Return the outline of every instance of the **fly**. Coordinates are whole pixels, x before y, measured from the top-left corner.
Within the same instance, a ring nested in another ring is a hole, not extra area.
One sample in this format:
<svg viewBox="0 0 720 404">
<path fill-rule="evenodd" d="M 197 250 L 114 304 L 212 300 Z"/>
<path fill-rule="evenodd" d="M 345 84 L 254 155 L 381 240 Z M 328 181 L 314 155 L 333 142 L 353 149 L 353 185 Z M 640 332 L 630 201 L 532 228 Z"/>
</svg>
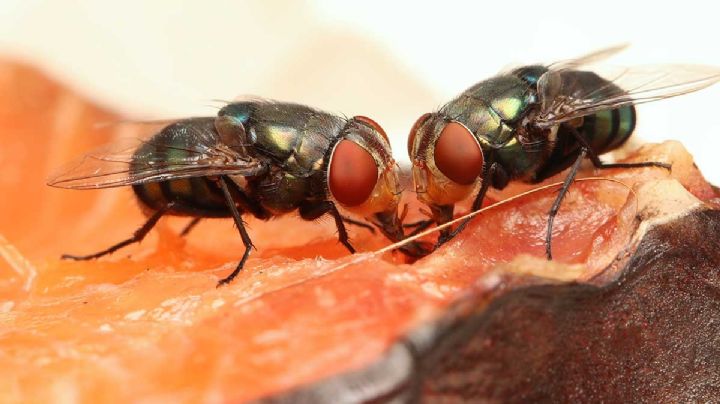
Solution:
<svg viewBox="0 0 720 404">
<path fill-rule="evenodd" d="M 347 119 L 297 104 L 261 100 L 230 103 L 223 107 L 216 117 L 189 118 L 170 123 L 147 140 L 122 141 L 88 154 L 48 181 L 51 186 L 74 189 L 90 189 L 131 186 L 148 219 L 131 237 L 104 250 L 90 255 L 63 255 L 65 259 L 86 260 L 102 257 L 130 244 L 141 241 L 164 215 L 188 216 L 194 218 L 182 234 L 186 234 L 201 218 L 233 218 L 245 248 L 242 258 L 232 273 L 218 282 L 218 286 L 231 282 L 243 268 L 253 246 L 242 219 L 246 213 L 264 221 L 296 210 L 304 220 L 313 220 L 325 215 L 333 216 L 339 240 L 353 254 L 355 250 L 348 238 L 345 222 L 373 229 L 366 223 L 341 215 L 341 210 L 364 218 L 378 227 L 393 242 L 404 238 L 403 226 L 398 216 L 399 190 L 397 166 L 392 157 L 386 134 L 376 122 L 362 115 Z M 413 243 L 402 251 L 409 255 L 423 255 L 419 245 Z"/>
<path fill-rule="evenodd" d="M 670 164 L 652 161 L 614 164 L 604 163 L 598 156 L 621 147 L 634 132 L 636 119 L 635 105 L 698 91 L 720 80 L 720 69 L 706 66 L 680 65 L 641 66 L 610 69 L 595 64 L 622 50 L 624 45 L 598 51 L 577 59 L 546 65 L 528 65 L 508 71 L 474 85 L 435 112 L 426 114 L 419 118 L 410 132 L 408 150 L 413 167 L 413 177 L 418 198 L 430 208 L 433 221 L 439 225 L 452 219 L 456 203 L 474 194 L 472 212 L 479 209 L 489 188 L 502 189 L 512 181 L 536 184 L 570 167 L 562 187 L 549 213 L 545 244 L 547 258 L 552 259 L 551 245 L 553 221 L 582 161 L 588 157 L 597 169 L 616 168 L 657 167 L 670 170 Z M 443 229 L 436 245 L 440 245 L 463 230 L 466 220 L 454 230 Z"/>
</svg>

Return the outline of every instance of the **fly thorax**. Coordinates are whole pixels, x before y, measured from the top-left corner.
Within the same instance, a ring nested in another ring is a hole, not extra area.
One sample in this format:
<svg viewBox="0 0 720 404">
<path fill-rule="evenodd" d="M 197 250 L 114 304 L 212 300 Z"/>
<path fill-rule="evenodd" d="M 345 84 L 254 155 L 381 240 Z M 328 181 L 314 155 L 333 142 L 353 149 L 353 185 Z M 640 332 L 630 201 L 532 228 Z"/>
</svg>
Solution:
<svg viewBox="0 0 720 404">
<path fill-rule="evenodd" d="M 527 103 L 523 100 L 512 97 L 494 100 L 487 104 L 482 104 L 458 114 L 457 120 L 461 122 L 484 143 L 493 146 L 499 146 L 511 140 L 515 135 L 515 127 L 518 121 L 521 120 L 526 112 Z"/>
<path fill-rule="evenodd" d="M 307 199 L 311 188 L 310 183 L 312 178 L 295 176 L 275 166 L 266 176 L 258 177 L 251 183 L 252 192 L 260 201 L 263 207 L 275 215 L 286 213 L 297 209 L 300 204 Z"/>
<path fill-rule="evenodd" d="M 496 149 L 495 156 L 496 161 L 502 166 L 511 179 L 529 180 L 533 177 L 535 173 L 546 161 L 551 152 L 556 141 L 558 128 L 554 127 L 547 129 L 538 128 L 531 125 L 525 126 L 520 125 L 516 131 L 516 135 L 501 147 Z"/>
<path fill-rule="evenodd" d="M 259 152 L 272 158 L 276 161 L 284 161 L 292 155 L 299 141 L 300 132 L 297 128 L 287 125 L 274 123 L 260 126 L 253 126 L 248 129 L 249 136 L 253 141 L 254 146 Z"/>
<path fill-rule="evenodd" d="M 325 137 L 315 137 L 307 136 L 300 139 L 296 143 L 294 148 L 290 153 L 283 164 L 287 171 L 299 176 L 310 176 L 321 171 L 324 165 L 325 153 L 330 142 Z"/>
</svg>

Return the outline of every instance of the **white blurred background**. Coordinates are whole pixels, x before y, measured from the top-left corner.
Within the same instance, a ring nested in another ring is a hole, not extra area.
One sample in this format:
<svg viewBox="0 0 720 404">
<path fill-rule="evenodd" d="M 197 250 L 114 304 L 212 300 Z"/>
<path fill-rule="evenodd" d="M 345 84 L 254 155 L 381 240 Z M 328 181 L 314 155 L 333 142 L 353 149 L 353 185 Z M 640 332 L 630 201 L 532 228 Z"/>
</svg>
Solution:
<svg viewBox="0 0 720 404">
<path fill-rule="evenodd" d="M 140 119 L 212 114 L 219 104 L 211 100 L 228 100 L 248 94 L 304 103 L 334 112 L 371 116 L 388 130 L 397 156 L 406 158 L 405 136 L 417 117 L 446 101 L 465 88 L 511 64 L 552 61 L 576 56 L 614 44 L 630 42 L 632 47 L 612 60 L 612 64 L 698 63 L 720 66 L 720 6 L 711 1 L 653 2 L 608 1 L 598 2 L 562 1 L 473 1 L 397 2 L 370 0 L 352 3 L 326 0 L 282 1 L 181 1 L 0 0 L 0 54 L 31 61 L 103 104 Z M 680 139 L 692 151 L 699 166 L 713 182 L 720 183 L 720 85 L 702 92 L 640 106 L 638 136 L 645 140 Z"/>
</svg>

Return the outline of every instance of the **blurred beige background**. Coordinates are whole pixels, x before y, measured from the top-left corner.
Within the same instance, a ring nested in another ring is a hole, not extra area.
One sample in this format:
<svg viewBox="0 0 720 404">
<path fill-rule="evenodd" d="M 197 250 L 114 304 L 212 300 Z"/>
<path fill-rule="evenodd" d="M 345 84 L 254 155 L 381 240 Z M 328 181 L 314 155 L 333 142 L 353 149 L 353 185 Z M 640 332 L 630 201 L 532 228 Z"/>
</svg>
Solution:
<svg viewBox="0 0 720 404">
<path fill-rule="evenodd" d="M 414 120 L 470 85 L 511 64 L 569 58 L 613 44 L 629 42 L 634 46 L 613 60 L 612 64 L 693 63 L 720 65 L 720 29 L 717 19 L 719 8 L 714 2 L 632 3 L 625 1 L 584 2 L 520 1 L 472 2 L 450 1 L 389 2 L 385 1 L 342 2 L 325 0 L 180 2 L 176 1 L 0 0 L 0 53 L 31 61 L 98 101 L 140 119 L 212 114 L 220 104 L 211 100 L 230 100 L 240 95 L 255 95 L 304 103 L 338 113 L 370 115 L 388 130 L 398 157 L 406 157 L 405 137 Z M 712 181 L 720 184 L 720 120 L 720 86 L 705 91 L 640 107 L 639 137 L 654 141 L 677 138 L 684 142 Z"/>
</svg>

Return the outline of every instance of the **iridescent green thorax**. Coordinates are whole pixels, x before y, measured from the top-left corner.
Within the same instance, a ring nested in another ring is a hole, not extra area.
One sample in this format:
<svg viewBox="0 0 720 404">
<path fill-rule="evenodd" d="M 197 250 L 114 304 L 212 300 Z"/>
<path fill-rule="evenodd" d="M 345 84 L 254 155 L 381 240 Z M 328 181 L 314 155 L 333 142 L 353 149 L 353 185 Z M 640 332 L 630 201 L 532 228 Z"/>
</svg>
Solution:
<svg viewBox="0 0 720 404">
<path fill-rule="evenodd" d="M 514 134 L 513 124 L 526 115 L 529 108 L 534 103 L 536 98 L 534 90 L 524 81 L 519 77 L 512 75 L 502 75 L 481 82 L 470 88 L 442 108 L 439 112 L 450 119 L 461 122 L 479 138 L 480 142 L 496 146 L 501 145 L 511 140 Z"/>
<path fill-rule="evenodd" d="M 310 172 L 320 169 L 326 151 L 333 140 L 345 125 L 344 119 L 298 104 L 283 104 L 247 101 L 230 104 L 222 109 L 219 113 L 219 117 L 232 116 L 245 126 L 247 140 L 259 154 L 270 159 L 274 162 L 283 166 L 286 171 L 295 176 L 306 177 Z"/>
<path fill-rule="evenodd" d="M 218 113 L 219 118 L 229 117 L 243 123 L 246 140 L 250 146 L 249 150 L 259 158 L 267 161 L 271 168 L 268 174 L 260 178 L 248 180 L 247 188 L 262 204 L 270 212 L 277 214 L 295 210 L 301 202 L 326 199 L 322 170 L 328 149 L 337 138 L 346 123 L 344 119 L 298 104 L 264 102 L 260 101 L 250 101 L 229 104 Z"/>
<path fill-rule="evenodd" d="M 542 75 L 548 71 L 548 67 L 541 65 L 529 65 L 517 68 L 512 71 L 513 75 L 521 79 L 531 86 L 536 87 L 539 80 Z"/>
</svg>

